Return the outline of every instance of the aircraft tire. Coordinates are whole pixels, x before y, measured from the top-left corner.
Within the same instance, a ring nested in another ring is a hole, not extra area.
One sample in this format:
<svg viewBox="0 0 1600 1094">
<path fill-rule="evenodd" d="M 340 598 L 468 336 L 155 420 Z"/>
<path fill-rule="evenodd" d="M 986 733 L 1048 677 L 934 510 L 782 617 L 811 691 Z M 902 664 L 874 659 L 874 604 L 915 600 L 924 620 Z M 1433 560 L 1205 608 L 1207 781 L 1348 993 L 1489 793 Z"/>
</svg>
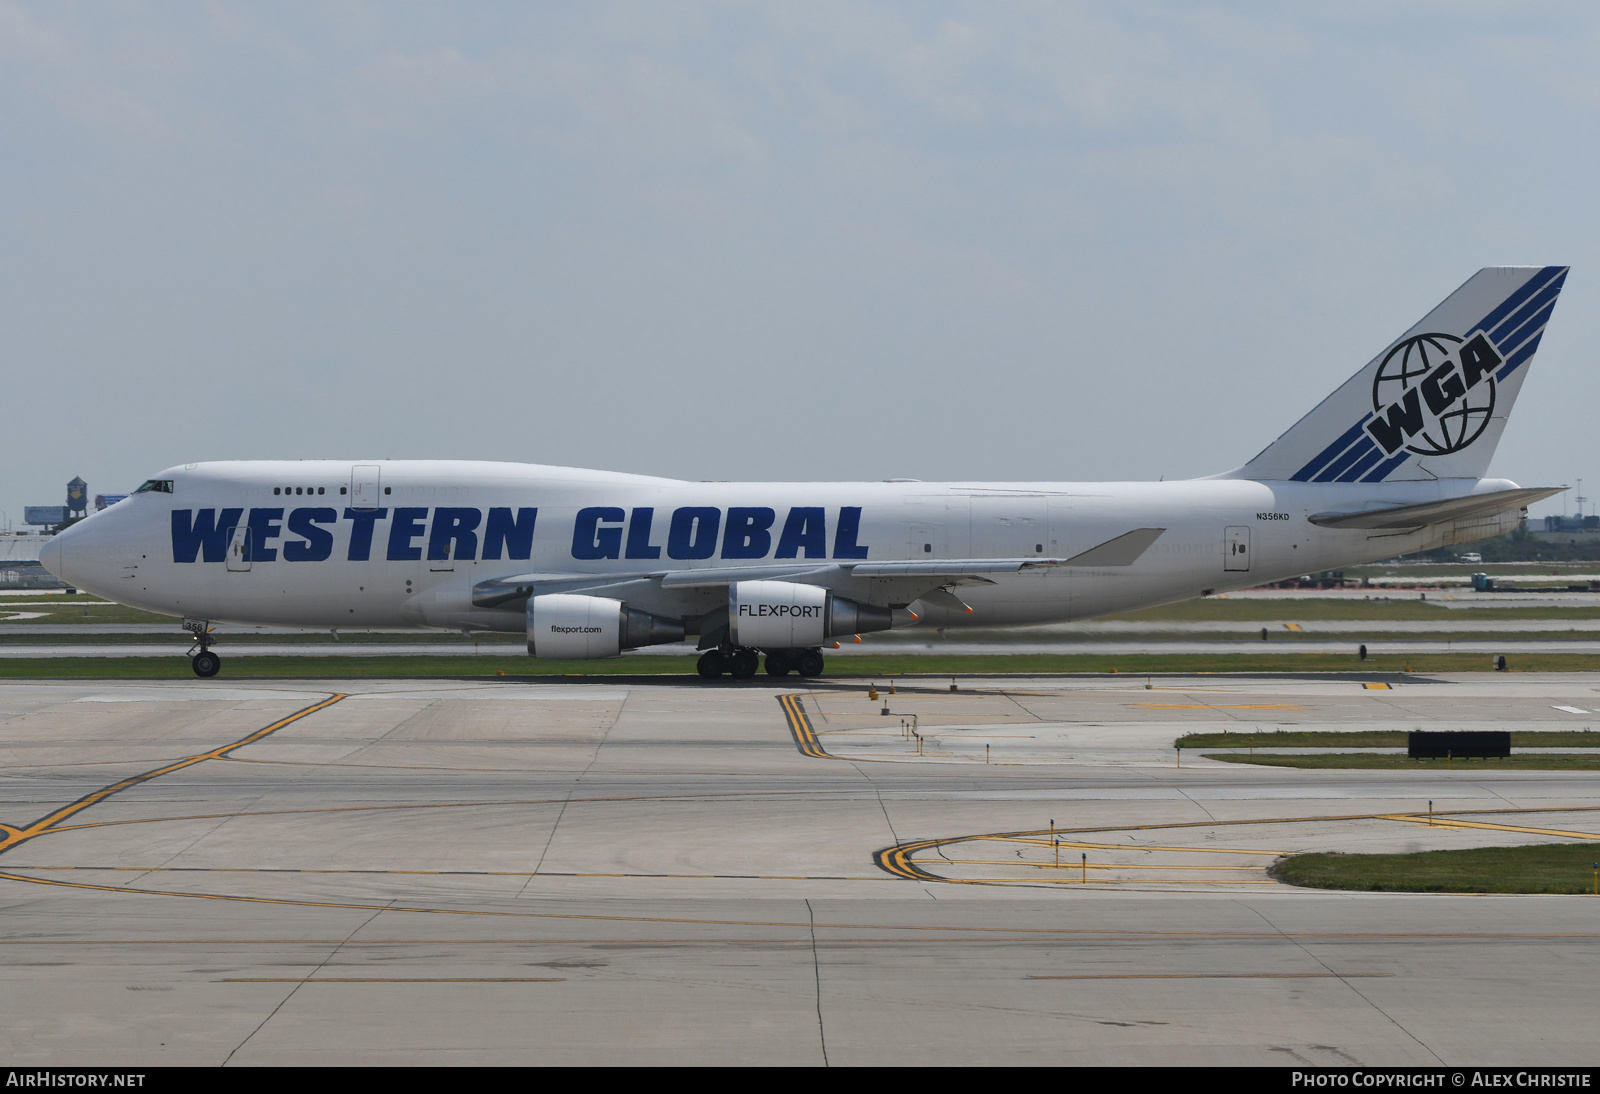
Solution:
<svg viewBox="0 0 1600 1094">
<path fill-rule="evenodd" d="M 697 671 L 700 676 L 707 679 L 719 678 L 726 669 L 725 660 L 721 652 L 714 649 L 702 654 L 697 663 Z"/>
<path fill-rule="evenodd" d="M 734 679 L 747 680 L 755 677 L 759 664 L 759 654 L 754 650 L 740 649 L 733 653 L 729 670 Z"/>
<path fill-rule="evenodd" d="M 220 659 L 217 655 L 207 650 L 197 654 L 192 658 L 191 667 L 197 676 L 203 678 L 210 678 L 215 676 L 219 673 L 221 664 Z"/>
<path fill-rule="evenodd" d="M 776 677 L 786 676 L 793 668 L 792 660 L 786 650 L 772 650 L 767 652 L 765 660 L 765 668 L 768 675 Z"/>
<path fill-rule="evenodd" d="M 822 675 L 824 668 L 824 658 L 821 652 L 816 650 L 804 650 L 796 660 L 796 669 L 802 677 L 816 677 Z"/>
</svg>

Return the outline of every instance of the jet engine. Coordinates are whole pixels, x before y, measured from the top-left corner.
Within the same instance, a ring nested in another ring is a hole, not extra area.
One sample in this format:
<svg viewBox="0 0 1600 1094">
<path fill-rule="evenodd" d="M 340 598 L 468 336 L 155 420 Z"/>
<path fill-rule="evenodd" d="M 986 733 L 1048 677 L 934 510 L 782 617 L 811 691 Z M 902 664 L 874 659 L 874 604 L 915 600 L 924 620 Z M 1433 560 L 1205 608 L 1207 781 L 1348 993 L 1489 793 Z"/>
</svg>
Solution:
<svg viewBox="0 0 1600 1094">
<path fill-rule="evenodd" d="M 553 659 L 585 659 L 617 656 L 624 649 L 683 640 L 684 629 L 681 621 L 668 619 L 628 607 L 624 602 L 615 599 L 577 594 L 546 594 L 528 598 L 526 610 L 528 651 L 534 657 Z"/>
<path fill-rule="evenodd" d="M 835 595 L 820 587 L 792 582 L 752 580 L 729 585 L 729 638 L 734 646 L 775 649 L 815 646 L 834 636 L 885 630 L 893 626 L 890 608 L 865 605 Z"/>
</svg>

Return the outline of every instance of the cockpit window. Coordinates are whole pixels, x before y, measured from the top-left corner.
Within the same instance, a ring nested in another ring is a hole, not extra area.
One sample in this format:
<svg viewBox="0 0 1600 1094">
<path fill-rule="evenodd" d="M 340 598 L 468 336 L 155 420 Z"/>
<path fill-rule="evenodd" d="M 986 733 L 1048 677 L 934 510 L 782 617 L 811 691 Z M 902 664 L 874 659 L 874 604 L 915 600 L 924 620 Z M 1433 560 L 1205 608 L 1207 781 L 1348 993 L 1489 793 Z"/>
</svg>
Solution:
<svg viewBox="0 0 1600 1094">
<path fill-rule="evenodd" d="M 133 492 L 137 494 L 150 492 L 173 494 L 173 480 L 147 480 Z"/>
</svg>

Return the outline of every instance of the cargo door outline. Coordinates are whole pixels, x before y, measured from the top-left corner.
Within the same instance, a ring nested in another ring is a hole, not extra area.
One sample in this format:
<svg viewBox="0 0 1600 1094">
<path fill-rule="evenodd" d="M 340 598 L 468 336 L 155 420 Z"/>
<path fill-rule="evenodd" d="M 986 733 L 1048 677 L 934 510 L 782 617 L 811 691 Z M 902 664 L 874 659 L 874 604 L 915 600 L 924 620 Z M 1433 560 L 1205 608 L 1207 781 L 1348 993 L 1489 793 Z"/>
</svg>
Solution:
<svg viewBox="0 0 1600 1094">
<path fill-rule="evenodd" d="M 351 470 L 350 491 L 350 508 L 360 511 L 372 511 L 381 507 L 381 465 L 354 465 Z"/>
<path fill-rule="evenodd" d="M 973 557 L 988 558 L 1015 558 L 1042 554 L 1048 538 L 1048 521 L 1046 499 L 1039 495 L 975 495 L 970 498 L 972 550 Z"/>
<path fill-rule="evenodd" d="M 251 530 L 248 525 L 237 525 L 228 530 L 229 541 L 226 556 L 226 569 L 230 572 L 250 572 L 252 568 L 252 558 L 251 545 L 252 539 Z"/>
<path fill-rule="evenodd" d="M 1224 548 L 1225 554 L 1224 571 L 1245 572 L 1250 571 L 1250 530 L 1248 526 L 1230 526 L 1225 529 L 1225 539 Z"/>
</svg>

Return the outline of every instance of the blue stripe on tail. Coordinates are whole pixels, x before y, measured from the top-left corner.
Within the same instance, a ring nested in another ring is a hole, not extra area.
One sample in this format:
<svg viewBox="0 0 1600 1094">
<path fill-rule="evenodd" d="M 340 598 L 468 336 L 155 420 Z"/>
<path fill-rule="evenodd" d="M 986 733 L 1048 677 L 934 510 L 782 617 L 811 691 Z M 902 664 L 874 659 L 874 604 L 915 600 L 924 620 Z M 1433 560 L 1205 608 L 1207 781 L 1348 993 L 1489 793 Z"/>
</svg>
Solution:
<svg viewBox="0 0 1600 1094">
<path fill-rule="evenodd" d="M 1482 329 L 1486 331 L 1498 324 L 1516 310 L 1531 296 L 1549 283 L 1551 279 L 1559 276 L 1563 282 L 1565 266 L 1547 266 L 1517 290 L 1476 325 L 1475 329 Z M 1558 282 L 1557 291 L 1561 288 Z"/>
<path fill-rule="evenodd" d="M 1360 480 L 1364 482 L 1381 482 L 1392 472 L 1397 468 L 1409 457 L 1410 452 L 1402 451 L 1395 456 L 1381 463 L 1371 472 Z"/>
<path fill-rule="evenodd" d="M 1366 422 L 1373 417 L 1369 412 L 1359 421 L 1292 476 L 1291 481 L 1308 481 L 1330 461 L 1345 451 L 1361 434 L 1362 429 Z"/>
<path fill-rule="evenodd" d="M 1568 268 L 1564 266 L 1545 266 L 1468 331 L 1484 330 L 1506 358 L 1494 377 L 1501 382 L 1534 354 L 1564 283 Z M 1292 477 L 1292 481 L 1381 482 L 1408 458 L 1409 453 L 1403 451 L 1390 459 L 1380 460 L 1381 450 L 1355 443 L 1365 423 L 1373 417 L 1369 412 L 1353 427 L 1330 445 Z"/>
</svg>

